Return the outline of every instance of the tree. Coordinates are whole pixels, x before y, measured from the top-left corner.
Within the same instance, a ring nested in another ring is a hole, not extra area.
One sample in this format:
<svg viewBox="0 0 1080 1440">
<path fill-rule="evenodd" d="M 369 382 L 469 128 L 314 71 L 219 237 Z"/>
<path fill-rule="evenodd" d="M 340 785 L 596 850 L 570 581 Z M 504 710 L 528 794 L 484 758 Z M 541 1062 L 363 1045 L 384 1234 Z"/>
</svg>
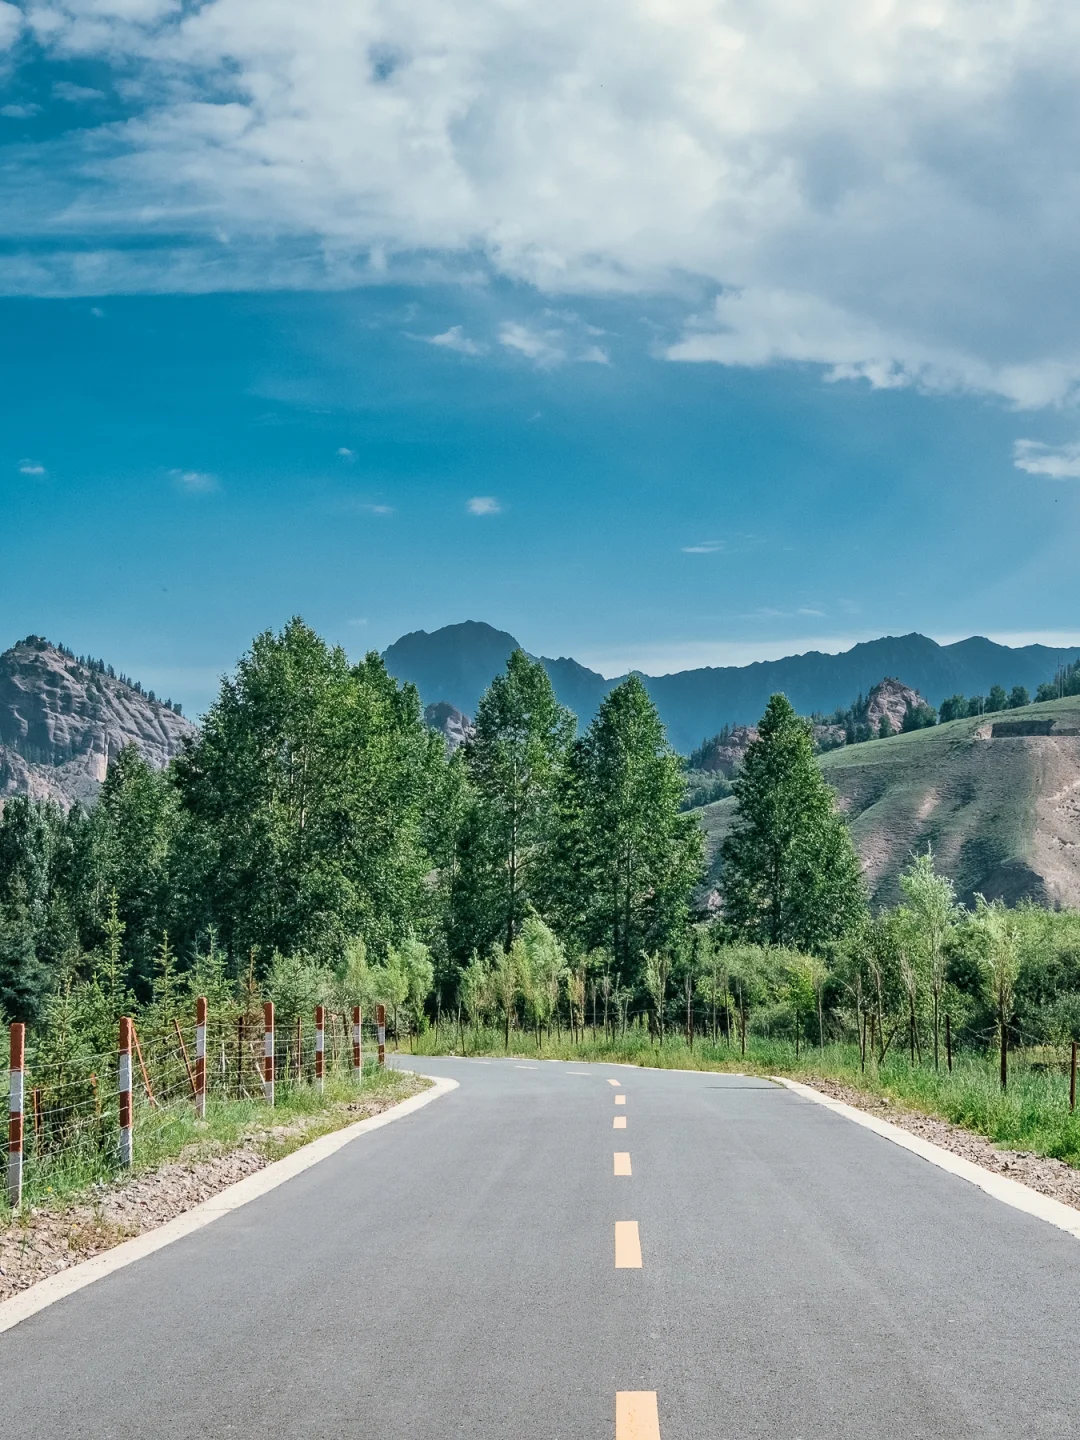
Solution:
<svg viewBox="0 0 1080 1440">
<path fill-rule="evenodd" d="M 901 726 L 902 733 L 906 733 L 925 728 L 930 728 L 937 724 L 937 712 L 933 707 L 925 703 L 914 704 L 910 700 L 907 704 Z"/>
<path fill-rule="evenodd" d="M 935 872 L 932 849 L 928 846 L 925 853 L 912 858 L 910 866 L 900 877 L 900 885 L 907 902 L 916 942 L 921 948 L 932 994 L 935 1071 L 939 1068 L 940 1003 L 945 981 L 949 937 L 960 914 L 955 898 L 955 889 L 950 879 Z"/>
<path fill-rule="evenodd" d="M 987 698 L 986 707 L 987 712 L 995 712 L 1005 710 L 1008 705 L 1008 699 L 1004 687 L 995 684 L 991 689 Z"/>
<path fill-rule="evenodd" d="M 991 1000 L 996 1013 L 999 1042 L 999 1065 L 1000 1085 L 1003 1092 L 1007 1089 L 1008 1029 L 1012 1014 L 1015 989 L 1019 971 L 1020 928 L 1015 913 L 1009 910 L 999 898 L 989 903 L 979 894 L 976 898 L 976 913 L 971 923 L 979 945 L 979 955 Z"/>
<path fill-rule="evenodd" d="M 430 919 L 436 899 L 427 879 L 432 867 L 426 844 L 430 808 L 437 800 L 446 763 L 444 741 L 424 727 L 416 689 L 397 685 L 375 653 L 351 667 L 341 649 L 331 649 L 298 618 L 278 635 L 263 633 L 224 683 L 198 737 L 175 763 L 176 780 L 186 814 L 197 831 L 210 908 L 228 950 L 243 954 L 256 946 L 265 963 L 275 951 L 337 964 L 349 939 L 362 934 L 375 955 Z"/>
<path fill-rule="evenodd" d="M 679 758 L 669 747 L 659 715 L 639 677 L 632 676 L 608 694 L 583 739 L 572 752 L 558 811 L 563 832 L 547 878 L 546 891 L 558 913 L 566 917 L 566 929 L 586 950 L 609 947 L 615 971 L 627 979 L 639 971 L 642 953 L 672 949 L 687 927 L 690 893 L 702 874 L 703 836 L 695 818 L 679 811 L 685 783 Z"/>
<path fill-rule="evenodd" d="M 1016 685 L 1012 689 L 1009 695 L 1007 703 L 1007 708 L 1012 709 L 1024 707 L 1030 704 L 1030 696 L 1028 690 L 1023 685 Z"/>
<path fill-rule="evenodd" d="M 495 678 L 480 701 L 472 734 L 464 749 L 474 801 L 462 829 L 454 891 L 454 910 L 470 922 L 459 926 L 461 941 L 470 948 L 500 942 L 508 952 L 535 897 L 540 858 L 551 837 L 555 791 L 576 724 L 571 713 L 558 703 L 544 667 L 519 649 L 510 656 L 505 673 Z"/>
<path fill-rule="evenodd" d="M 721 849 L 724 914 L 734 932 L 754 942 L 815 952 L 859 922 L 866 905 L 859 865 L 846 825 L 836 810 L 834 793 L 826 786 L 813 754 L 810 729 L 783 695 L 773 695 L 759 726 L 759 737 L 748 747 L 741 772 L 734 782 L 737 808 L 734 824 Z"/>
<path fill-rule="evenodd" d="M 887 713 L 883 713 L 879 721 L 878 734 L 878 738 L 888 738 L 892 736 L 894 732 L 890 718 Z"/>
<path fill-rule="evenodd" d="M 940 722 L 944 724 L 956 719 L 965 717 L 968 713 L 968 702 L 962 694 L 955 694 L 942 701 L 940 709 Z"/>
</svg>

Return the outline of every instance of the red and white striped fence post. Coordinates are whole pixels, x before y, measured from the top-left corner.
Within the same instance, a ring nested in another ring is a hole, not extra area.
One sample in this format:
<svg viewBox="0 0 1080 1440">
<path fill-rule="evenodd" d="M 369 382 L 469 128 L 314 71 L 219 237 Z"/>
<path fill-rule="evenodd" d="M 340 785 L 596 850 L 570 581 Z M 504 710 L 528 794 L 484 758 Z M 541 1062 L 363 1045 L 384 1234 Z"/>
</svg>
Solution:
<svg viewBox="0 0 1080 1440">
<path fill-rule="evenodd" d="M 360 1081 L 362 1074 L 362 1011 L 360 1006 L 354 1006 L 352 1012 L 352 1038 L 353 1072 L 354 1079 Z"/>
<path fill-rule="evenodd" d="M 376 1009 L 378 1044 L 378 1063 L 380 1067 L 385 1065 L 385 1008 L 384 1004 L 377 1004 Z"/>
<path fill-rule="evenodd" d="M 120 1018 L 118 1070 L 119 1114 L 119 1163 L 126 1168 L 133 1164 L 132 1049 L 132 1020 L 127 1016 Z"/>
<path fill-rule="evenodd" d="M 198 997 L 196 1003 L 195 1105 L 197 1118 L 201 1119 L 205 1118 L 206 1104 L 207 1005 L 207 997 Z"/>
<path fill-rule="evenodd" d="M 264 1059 L 263 1063 L 264 1097 L 269 1105 L 274 1106 L 275 1075 L 274 1058 L 274 1006 L 272 1001 L 266 1001 L 263 1006 L 264 1018 Z"/>
<path fill-rule="evenodd" d="M 23 1181 L 23 1137 L 25 1028 L 22 1022 L 14 1022 L 10 1028 L 9 1095 L 9 1135 L 7 1181 L 8 1200 L 13 1211 L 21 1205 Z"/>
<path fill-rule="evenodd" d="M 317 1086 L 320 1092 L 324 1090 L 325 1058 L 325 1007 L 321 1004 L 316 1006 L 315 1011 L 315 1076 Z"/>
</svg>

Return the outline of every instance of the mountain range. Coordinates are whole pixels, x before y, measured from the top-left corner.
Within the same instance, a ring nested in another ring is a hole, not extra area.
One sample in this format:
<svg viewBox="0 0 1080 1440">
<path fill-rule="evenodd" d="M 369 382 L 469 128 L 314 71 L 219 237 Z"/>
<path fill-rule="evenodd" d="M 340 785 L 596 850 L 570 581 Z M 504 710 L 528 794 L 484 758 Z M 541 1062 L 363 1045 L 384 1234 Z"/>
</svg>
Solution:
<svg viewBox="0 0 1080 1440">
<path fill-rule="evenodd" d="M 944 645 L 918 633 L 863 642 L 836 656 L 816 651 L 744 666 L 706 667 L 657 676 L 641 676 L 660 713 L 673 746 L 685 754 L 726 725 L 750 725 L 759 719 L 771 694 L 782 690 L 801 714 L 828 713 L 848 704 L 885 677 L 896 677 L 937 705 L 950 694 L 986 694 L 994 685 L 1023 686 L 1031 692 L 1080 655 L 1080 647 L 1058 648 L 1035 644 L 1013 648 L 979 636 Z M 482 694 L 518 644 L 514 636 L 482 622 L 467 621 L 430 632 L 416 630 L 400 638 L 383 653 L 390 673 L 417 686 L 426 705 L 446 703 L 472 717 Z M 538 657 L 548 673 L 559 700 L 587 724 L 608 691 L 627 677 L 608 678 L 568 657 Z"/>
</svg>

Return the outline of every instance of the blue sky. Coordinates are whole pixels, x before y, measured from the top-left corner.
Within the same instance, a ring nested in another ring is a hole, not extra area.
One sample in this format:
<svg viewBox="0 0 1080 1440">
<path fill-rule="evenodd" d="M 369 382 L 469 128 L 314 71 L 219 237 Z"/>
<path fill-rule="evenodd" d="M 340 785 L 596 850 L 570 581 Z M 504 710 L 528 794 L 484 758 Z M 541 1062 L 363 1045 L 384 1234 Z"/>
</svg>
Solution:
<svg viewBox="0 0 1080 1440">
<path fill-rule="evenodd" d="M 0 8 L 0 642 L 36 631 L 105 658 L 197 711 L 254 632 L 299 613 L 352 653 L 470 616 L 510 629 L 535 653 L 570 654 L 607 672 L 737 662 L 915 629 L 938 636 L 1080 637 L 1074 557 L 1080 506 L 1080 310 L 1075 279 L 1077 79 L 1067 68 L 1074 14 L 1049 0 L 979 23 L 959 0 L 936 7 L 936 24 L 848 5 L 693 3 L 622 8 L 623 47 L 606 44 L 603 7 L 587 20 L 559 0 L 541 17 L 474 0 L 451 7 L 316 0 L 299 14 L 279 0 L 68 0 Z"/>
</svg>

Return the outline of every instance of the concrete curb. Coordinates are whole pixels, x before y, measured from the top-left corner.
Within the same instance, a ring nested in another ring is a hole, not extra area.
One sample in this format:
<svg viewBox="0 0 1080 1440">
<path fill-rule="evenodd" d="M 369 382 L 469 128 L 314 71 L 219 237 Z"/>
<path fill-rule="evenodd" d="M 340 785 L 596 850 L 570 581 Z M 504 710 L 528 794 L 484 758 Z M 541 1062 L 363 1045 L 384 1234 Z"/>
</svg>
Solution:
<svg viewBox="0 0 1080 1440">
<path fill-rule="evenodd" d="M 823 1106 L 922 1158 L 937 1167 L 974 1185 L 1001 1202 L 1051 1224 L 1080 1240 L 1080 1211 L 1010 1178 L 999 1175 L 886 1121 L 826 1095 L 804 1084 L 781 1077 L 772 1077 L 777 1082 L 806 1099 Z"/>
<path fill-rule="evenodd" d="M 433 1079 L 432 1087 L 384 1112 L 323 1136 L 225 1189 L 162 1225 L 31 1286 L 0 1304 L 0 1334 L 59 1300 L 244 1206 L 337 1152 L 353 1140 L 412 1113 L 458 1087 L 460 1082 L 449 1078 L 423 1077 Z"/>
</svg>

